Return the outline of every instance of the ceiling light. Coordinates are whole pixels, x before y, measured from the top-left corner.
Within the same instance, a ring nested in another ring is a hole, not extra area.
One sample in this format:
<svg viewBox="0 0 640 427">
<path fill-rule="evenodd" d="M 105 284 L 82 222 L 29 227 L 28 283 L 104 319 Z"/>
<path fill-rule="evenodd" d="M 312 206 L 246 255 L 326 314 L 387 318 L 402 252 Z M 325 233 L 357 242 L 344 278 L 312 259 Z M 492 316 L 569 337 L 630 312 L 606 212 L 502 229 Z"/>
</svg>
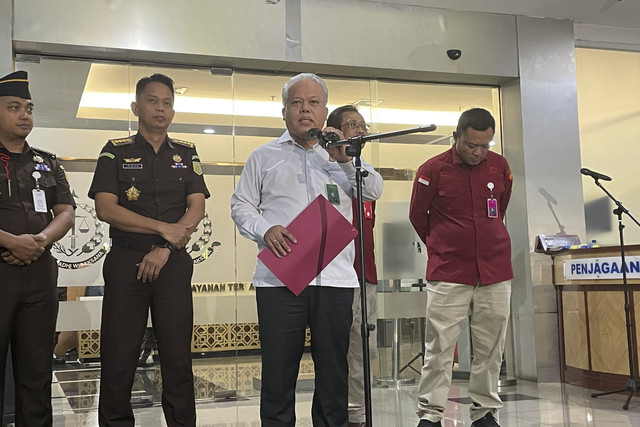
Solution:
<svg viewBox="0 0 640 427">
<path fill-rule="evenodd" d="M 213 134 L 215 133 L 215 129 L 210 128 L 206 128 L 202 131 L 206 134 Z"/>
<path fill-rule="evenodd" d="M 267 101 L 238 100 L 215 98 L 191 97 L 180 97 L 175 100 L 174 110 L 179 113 L 231 115 L 254 117 L 261 117 L 282 118 L 282 106 L 278 103 Z M 457 111 L 435 111 L 380 108 L 368 106 L 361 106 L 360 113 L 365 117 L 375 117 L 375 123 L 406 125 L 411 125 L 427 123 L 431 123 L 441 126 L 456 126 L 461 113 Z M 124 110 L 129 110 L 131 101 L 131 93 L 84 92 L 81 98 L 79 107 L 92 108 L 102 108 Z M 339 105 L 328 105 L 327 108 L 331 111 Z"/>
</svg>

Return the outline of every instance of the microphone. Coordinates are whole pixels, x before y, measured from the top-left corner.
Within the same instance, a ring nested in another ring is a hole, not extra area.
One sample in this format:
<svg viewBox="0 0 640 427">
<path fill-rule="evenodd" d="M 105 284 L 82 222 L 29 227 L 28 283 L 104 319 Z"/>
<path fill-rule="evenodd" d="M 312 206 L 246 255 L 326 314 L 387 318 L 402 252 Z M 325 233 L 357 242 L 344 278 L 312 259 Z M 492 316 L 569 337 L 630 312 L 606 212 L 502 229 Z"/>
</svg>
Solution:
<svg viewBox="0 0 640 427">
<path fill-rule="evenodd" d="M 339 137 L 335 132 L 330 132 L 325 135 L 322 134 L 322 130 L 317 128 L 312 128 L 307 132 L 309 139 L 317 140 L 324 149 L 329 144 L 335 142 L 340 141 Z"/>
<path fill-rule="evenodd" d="M 591 170 L 586 168 L 583 168 L 579 171 L 584 175 L 590 176 L 596 180 L 601 179 L 606 181 L 610 181 L 613 179 L 612 178 L 608 176 Z"/>
</svg>

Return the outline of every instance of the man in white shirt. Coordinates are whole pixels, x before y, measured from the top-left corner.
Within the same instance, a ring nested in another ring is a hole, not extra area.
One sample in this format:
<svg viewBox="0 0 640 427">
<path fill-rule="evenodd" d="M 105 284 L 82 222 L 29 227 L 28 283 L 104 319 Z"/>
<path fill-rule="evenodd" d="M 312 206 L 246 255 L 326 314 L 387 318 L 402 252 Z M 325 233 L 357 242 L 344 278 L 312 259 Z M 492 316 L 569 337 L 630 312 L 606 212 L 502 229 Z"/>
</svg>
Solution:
<svg viewBox="0 0 640 427">
<path fill-rule="evenodd" d="M 354 245 L 352 241 L 297 297 L 258 259 L 253 279 L 256 292 L 262 354 L 261 418 L 263 426 L 295 426 L 295 386 L 304 346 L 306 325 L 310 326 L 316 385 L 313 399 L 312 416 L 314 426 L 347 426 L 348 376 L 347 355 L 352 314 L 353 289 L 359 286 L 354 268 Z M 325 149 L 309 134 L 309 130 L 322 128 L 328 113 L 327 104 L 328 92 L 324 81 L 314 74 L 304 73 L 296 76 L 285 84 L 282 92 L 283 114 L 287 129 L 281 137 L 256 149 L 247 161 L 231 201 L 232 217 L 242 235 L 256 242 L 260 250 L 266 247 L 277 257 L 283 257 L 295 250 L 296 238 L 286 227 L 308 204 L 322 193 L 348 221 L 352 221 L 351 199 L 355 192 L 355 169 L 351 157 L 346 155 L 344 146 Z M 369 172 L 363 183 L 363 198 L 375 201 L 382 193 L 382 177 L 363 161 L 363 168 Z M 332 132 L 343 138 L 341 130 L 329 127 L 322 133 Z"/>
</svg>

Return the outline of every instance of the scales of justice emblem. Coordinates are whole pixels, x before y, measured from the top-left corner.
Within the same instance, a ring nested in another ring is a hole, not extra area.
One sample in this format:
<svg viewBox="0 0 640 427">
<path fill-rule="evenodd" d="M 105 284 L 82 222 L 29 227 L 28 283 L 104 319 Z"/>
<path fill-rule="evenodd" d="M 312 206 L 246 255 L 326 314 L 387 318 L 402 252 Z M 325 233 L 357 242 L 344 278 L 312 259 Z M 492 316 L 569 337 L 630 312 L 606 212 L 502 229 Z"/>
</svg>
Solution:
<svg viewBox="0 0 640 427">
<path fill-rule="evenodd" d="M 53 245 L 51 252 L 56 259 L 59 267 L 72 270 L 84 268 L 93 265 L 106 255 L 110 248 L 108 234 L 108 224 L 104 223 L 98 219 L 95 208 L 89 204 L 77 202 L 77 207 L 75 211 L 75 221 L 74 225 L 65 236 Z M 204 218 L 194 233 L 191 241 L 186 249 L 196 265 L 208 259 L 214 252 L 215 248 L 221 246 L 220 242 L 212 240 L 212 222 L 206 213 Z M 74 191 L 73 198 L 78 199 Z"/>
<path fill-rule="evenodd" d="M 51 252 L 56 259 L 59 267 L 72 270 L 87 267 L 99 261 L 109 251 L 109 239 L 106 237 L 107 225 L 98 219 L 97 214 L 94 207 L 85 203 L 76 202 L 77 207 L 75 211 L 75 221 L 73 226 L 65 236 L 53 245 Z M 78 197 L 74 191 L 73 196 L 77 201 Z"/>
</svg>

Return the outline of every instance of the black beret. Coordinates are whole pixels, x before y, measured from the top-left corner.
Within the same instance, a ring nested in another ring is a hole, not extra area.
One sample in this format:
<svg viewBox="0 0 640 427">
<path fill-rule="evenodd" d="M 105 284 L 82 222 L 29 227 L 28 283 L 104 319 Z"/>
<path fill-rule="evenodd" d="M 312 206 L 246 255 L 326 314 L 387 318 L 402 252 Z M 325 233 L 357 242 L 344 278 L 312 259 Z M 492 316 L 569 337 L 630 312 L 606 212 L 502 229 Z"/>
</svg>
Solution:
<svg viewBox="0 0 640 427">
<path fill-rule="evenodd" d="M 17 71 L 0 78 L 0 96 L 13 96 L 31 100 L 31 95 L 29 91 L 27 73 L 26 71 Z"/>
</svg>

